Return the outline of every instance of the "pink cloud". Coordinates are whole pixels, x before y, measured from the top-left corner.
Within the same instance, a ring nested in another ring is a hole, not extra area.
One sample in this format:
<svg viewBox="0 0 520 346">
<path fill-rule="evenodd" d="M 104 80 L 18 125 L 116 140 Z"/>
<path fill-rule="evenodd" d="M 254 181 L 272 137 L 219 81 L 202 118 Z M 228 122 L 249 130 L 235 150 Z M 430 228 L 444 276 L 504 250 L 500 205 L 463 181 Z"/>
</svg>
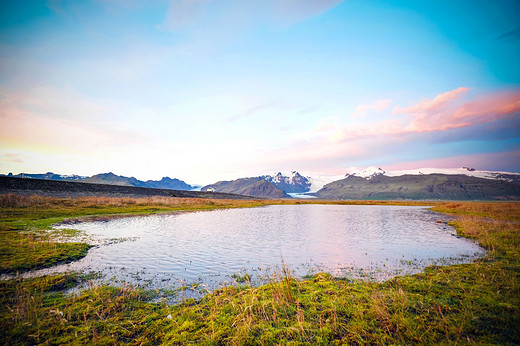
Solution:
<svg viewBox="0 0 520 346">
<path fill-rule="evenodd" d="M 506 116 L 511 115 L 520 111 L 520 91 L 510 91 L 481 96 L 481 97 L 463 104 L 449 102 L 459 97 L 457 93 L 453 93 L 451 98 L 445 95 L 449 93 L 441 94 L 443 100 L 435 104 L 427 105 L 423 107 L 416 105 L 408 109 L 406 113 L 410 114 L 410 122 L 403 130 L 407 132 L 427 132 L 445 130 L 462 127 L 477 125 L 498 120 Z"/>
<path fill-rule="evenodd" d="M 29 90 L 27 95 L 0 89 L 0 145 L 5 148 L 23 148 L 28 150 L 54 152 L 63 151 L 74 153 L 88 153 L 95 149 L 101 151 L 106 150 L 107 146 L 122 147 L 137 144 L 145 143 L 148 138 L 138 133 L 124 130 L 118 127 L 112 126 L 103 119 L 108 113 L 109 107 L 105 105 L 100 105 L 81 98 L 77 95 L 65 92 L 59 93 L 53 89 L 41 88 L 32 94 Z"/>
<path fill-rule="evenodd" d="M 518 112 L 520 112 L 520 91 L 512 91 L 514 92 L 509 92 L 487 95 L 481 98 L 465 104 L 461 107 L 457 109 L 453 115 L 453 119 L 466 119 L 468 118 L 479 119 L 479 122 L 486 122 L 490 120 L 493 120 L 498 117 Z"/>
<path fill-rule="evenodd" d="M 342 121 L 340 117 L 331 117 L 322 119 L 313 130 L 298 134 L 285 148 L 269 153 L 269 160 L 277 164 L 282 163 L 299 167 L 314 168 L 318 163 L 325 165 L 338 166 L 342 162 L 352 164 L 358 161 L 375 160 L 396 156 L 399 151 L 414 152 L 414 142 L 419 146 L 439 135 L 435 133 L 458 128 L 475 126 L 517 116 L 520 111 L 520 90 L 494 93 L 467 100 L 467 96 L 463 97 L 468 88 L 459 88 L 441 94 L 430 100 L 426 99 L 407 108 L 400 109 L 399 114 L 389 115 L 386 120 L 360 124 Z M 411 168 L 423 168 L 429 166 L 450 168 L 468 165 L 479 167 L 491 167 L 491 162 L 497 162 L 497 156 L 511 159 L 515 155 L 478 154 L 409 163 Z M 381 102 L 381 107 L 388 105 Z"/>
<path fill-rule="evenodd" d="M 426 98 L 414 105 L 404 108 L 397 106 L 393 110 L 392 114 L 428 114 L 434 112 L 439 111 L 444 108 L 447 104 L 456 99 L 460 97 L 470 89 L 462 86 L 457 89 L 439 94 L 434 99 L 430 99 Z"/>
<path fill-rule="evenodd" d="M 1 153 L 0 156 L 0 161 L 14 162 L 18 163 L 22 163 L 24 162 L 20 155 L 18 154 L 7 152 L 9 153 Z"/>
<path fill-rule="evenodd" d="M 384 110 L 388 108 L 392 102 L 392 100 L 386 99 L 382 99 L 368 105 L 359 105 L 355 110 L 353 114 L 353 116 L 355 119 L 366 116 L 367 112 L 372 110 L 375 111 L 380 111 Z"/>
<path fill-rule="evenodd" d="M 395 107 L 392 112 L 393 116 L 385 120 L 362 124 L 343 123 L 335 122 L 326 126 L 321 121 L 312 133 L 314 135 L 326 136 L 332 142 L 342 142 L 356 140 L 360 138 L 374 137 L 385 135 L 398 135 L 414 133 L 433 132 L 478 125 L 499 120 L 507 117 L 516 116 L 520 111 L 520 90 L 506 91 L 480 96 L 473 100 L 463 103 L 458 99 L 469 89 L 465 88 L 459 88 L 454 90 L 440 94 L 433 99 L 426 99 L 407 108 Z M 363 110 L 387 107 L 390 100 L 381 100 L 372 105 L 358 107 L 360 114 Z"/>
</svg>

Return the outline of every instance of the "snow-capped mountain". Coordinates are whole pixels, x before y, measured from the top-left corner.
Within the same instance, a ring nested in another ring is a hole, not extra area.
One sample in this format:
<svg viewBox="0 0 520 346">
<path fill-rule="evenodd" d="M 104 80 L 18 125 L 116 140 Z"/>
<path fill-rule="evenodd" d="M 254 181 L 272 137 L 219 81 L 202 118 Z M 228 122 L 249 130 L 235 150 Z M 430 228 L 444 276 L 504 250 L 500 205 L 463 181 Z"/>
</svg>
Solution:
<svg viewBox="0 0 520 346">
<path fill-rule="evenodd" d="M 263 179 L 274 184 L 278 188 L 283 191 L 287 193 L 301 193 L 310 191 L 311 183 L 308 178 L 301 175 L 296 171 L 292 171 L 289 175 L 284 175 L 280 172 L 279 172 L 273 176 L 267 175 L 260 177 Z"/>
<path fill-rule="evenodd" d="M 407 175 L 414 175 L 418 176 L 434 174 L 441 174 L 450 176 L 463 175 L 478 178 L 483 178 L 491 180 L 499 180 L 511 183 L 520 184 L 520 173 L 488 171 L 478 170 L 470 167 L 466 167 L 449 169 L 427 168 L 408 170 L 403 170 L 387 171 L 379 167 L 372 166 L 365 168 L 353 167 L 349 168 L 344 176 L 328 176 L 324 175 L 316 176 L 306 176 L 307 180 L 311 183 L 309 190 L 304 193 L 295 194 L 291 194 L 292 197 L 303 198 L 310 196 L 315 196 L 315 193 L 319 191 L 328 184 L 351 177 L 364 178 L 367 182 L 376 180 L 377 177 L 399 177 Z"/>
<path fill-rule="evenodd" d="M 481 171 L 471 168 L 463 168 L 459 169 L 426 169 L 386 172 L 370 169 L 354 174 L 350 173 L 344 178 L 326 185 L 314 195 L 321 198 L 332 199 L 360 199 L 387 200 L 394 199 L 429 200 L 520 200 L 520 174 L 516 173 Z"/>
<path fill-rule="evenodd" d="M 359 168 L 355 167 L 349 169 L 344 178 L 351 176 L 361 177 L 369 180 L 374 177 L 382 175 L 393 177 L 407 175 L 423 175 L 434 174 L 457 175 L 463 175 L 481 178 L 499 180 L 504 180 L 509 182 L 520 183 L 520 173 L 489 171 L 478 170 L 470 167 L 452 168 L 424 168 L 409 170 L 405 170 L 385 171 L 383 168 L 375 167 Z"/>
</svg>

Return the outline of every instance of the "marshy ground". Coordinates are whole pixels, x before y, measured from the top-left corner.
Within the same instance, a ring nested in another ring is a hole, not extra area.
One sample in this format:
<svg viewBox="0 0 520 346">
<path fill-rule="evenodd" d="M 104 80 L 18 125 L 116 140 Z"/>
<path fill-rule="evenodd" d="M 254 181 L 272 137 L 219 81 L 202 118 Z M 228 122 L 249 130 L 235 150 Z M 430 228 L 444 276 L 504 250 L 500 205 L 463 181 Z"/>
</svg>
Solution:
<svg viewBox="0 0 520 346">
<path fill-rule="evenodd" d="M 381 204 L 434 204 L 436 211 L 457 215 L 455 225 L 460 235 L 476 239 L 487 251 L 487 255 L 469 264 L 428 268 L 421 274 L 398 277 L 381 283 L 334 278 L 326 274 L 318 274 L 306 280 L 296 280 L 287 268 L 269 278 L 268 284 L 258 287 L 249 287 L 246 279 L 240 284 L 211 292 L 200 300 L 188 299 L 179 305 L 168 305 L 159 292 L 128 287 L 94 286 L 73 294 L 67 293 L 67 289 L 89 281 L 87 277 L 75 273 L 26 279 L 14 279 L 0 282 L 0 338 L 4 344 L 114 344 L 119 343 L 142 344 L 275 344 L 279 343 L 310 344 L 336 344 L 475 343 L 520 344 L 520 203 L 501 203 L 453 202 L 439 203 L 377 202 Z M 270 204 L 318 203 L 314 201 L 219 200 L 159 197 L 139 198 L 73 198 L 64 199 L 32 196 L 1 195 L 0 200 L 0 272 L 15 273 L 75 260 L 85 255 L 90 245 L 82 243 L 57 243 L 54 239 L 65 234 L 42 232 L 53 224 L 68 218 L 106 215 L 145 214 L 183 210 L 209 210 L 219 208 L 251 207 Z M 371 204 L 375 202 L 355 202 L 351 204 Z"/>
</svg>

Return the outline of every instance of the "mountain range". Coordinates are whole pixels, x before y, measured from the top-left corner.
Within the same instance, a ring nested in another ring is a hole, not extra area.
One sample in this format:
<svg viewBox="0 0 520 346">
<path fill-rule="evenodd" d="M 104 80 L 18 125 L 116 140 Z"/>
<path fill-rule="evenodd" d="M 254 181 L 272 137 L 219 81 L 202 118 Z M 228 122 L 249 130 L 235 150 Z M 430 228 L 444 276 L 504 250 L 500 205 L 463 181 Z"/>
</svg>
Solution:
<svg viewBox="0 0 520 346">
<path fill-rule="evenodd" d="M 288 198 L 292 197 L 332 199 L 412 199 L 435 200 L 520 200 L 520 173 L 482 171 L 467 167 L 452 169 L 440 169 L 426 168 L 418 170 L 398 171 L 386 171 L 378 167 L 370 167 L 363 169 L 351 169 L 343 176 L 304 176 L 295 171 L 285 174 L 279 172 L 273 175 L 264 175 L 219 182 L 202 187 L 201 190 L 236 194 L 262 198 Z M 74 175 L 60 175 L 49 172 L 44 174 L 9 174 L 8 176 L 40 179 L 74 181 L 91 183 L 179 190 L 193 190 L 197 188 L 181 180 L 165 177 L 157 181 L 152 180 L 142 181 L 132 177 L 119 176 L 112 173 L 99 174 L 89 177 Z"/>
<path fill-rule="evenodd" d="M 194 187 L 178 179 L 165 177 L 157 181 L 152 180 L 144 181 L 139 180 L 133 177 L 118 176 L 111 172 L 107 173 L 97 174 L 90 177 L 75 175 L 62 175 L 49 172 L 43 174 L 31 174 L 21 173 L 14 176 L 11 172 L 6 176 L 13 177 L 51 180 L 72 181 L 101 184 L 142 187 L 188 191 L 194 189 Z"/>
<path fill-rule="evenodd" d="M 286 176 L 279 172 L 274 175 L 265 175 L 256 177 L 242 178 L 230 181 L 220 181 L 214 184 L 204 186 L 201 190 L 206 191 L 223 192 L 227 193 L 244 194 L 249 196 L 275 198 L 290 198 L 289 193 L 304 193 L 310 191 L 311 183 L 309 179 L 301 175 L 297 171 L 293 171 Z"/>
</svg>

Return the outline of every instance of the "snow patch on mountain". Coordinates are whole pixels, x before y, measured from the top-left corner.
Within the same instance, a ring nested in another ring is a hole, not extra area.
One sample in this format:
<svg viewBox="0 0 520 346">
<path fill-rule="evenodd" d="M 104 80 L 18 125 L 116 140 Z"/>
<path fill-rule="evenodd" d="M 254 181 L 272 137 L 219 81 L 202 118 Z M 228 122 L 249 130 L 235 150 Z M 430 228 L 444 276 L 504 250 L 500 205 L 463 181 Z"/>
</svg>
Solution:
<svg viewBox="0 0 520 346">
<path fill-rule="evenodd" d="M 385 175 L 390 176 L 414 175 L 437 174 L 458 175 L 462 174 L 463 175 L 471 176 L 481 178 L 496 180 L 502 180 L 510 182 L 520 182 L 520 173 L 516 173 L 495 171 L 488 171 L 478 170 L 474 168 L 468 167 L 463 167 L 459 168 L 446 168 L 442 169 L 436 168 L 424 168 L 412 170 L 405 170 L 387 171 Z"/>
<path fill-rule="evenodd" d="M 349 171 L 349 172 L 345 174 L 345 177 L 353 176 L 360 177 L 364 178 L 368 180 L 376 176 L 383 175 L 386 173 L 384 169 L 377 167 L 373 166 L 367 168 L 361 169 L 357 167 L 352 167 Z"/>
<path fill-rule="evenodd" d="M 408 170 L 402 170 L 386 171 L 381 168 L 372 166 L 366 168 L 352 167 L 347 170 L 345 177 L 353 176 L 360 177 L 370 180 L 371 178 L 382 175 L 392 177 L 406 175 L 422 175 L 435 174 L 458 175 L 463 175 L 481 178 L 507 181 L 520 183 L 520 173 L 503 172 L 495 171 L 484 171 L 469 167 L 453 168 L 424 168 Z"/>
</svg>

